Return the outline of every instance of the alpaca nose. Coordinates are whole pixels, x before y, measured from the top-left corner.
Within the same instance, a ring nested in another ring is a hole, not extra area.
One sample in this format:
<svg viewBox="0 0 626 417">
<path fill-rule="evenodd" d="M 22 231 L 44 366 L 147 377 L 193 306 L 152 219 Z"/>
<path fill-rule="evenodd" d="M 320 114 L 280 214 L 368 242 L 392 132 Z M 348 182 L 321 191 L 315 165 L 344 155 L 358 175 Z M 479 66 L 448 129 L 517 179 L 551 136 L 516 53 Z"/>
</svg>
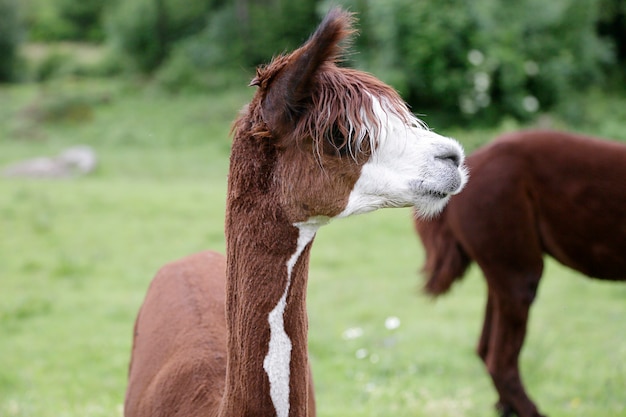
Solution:
<svg viewBox="0 0 626 417">
<path fill-rule="evenodd" d="M 435 159 L 441 160 L 445 162 L 449 162 L 453 164 L 455 167 L 459 167 L 461 163 L 461 156 L 457 150 L 453 149 L 448 149 L 443 151 L 436 155 L 435 154 Z"/>
</svg>

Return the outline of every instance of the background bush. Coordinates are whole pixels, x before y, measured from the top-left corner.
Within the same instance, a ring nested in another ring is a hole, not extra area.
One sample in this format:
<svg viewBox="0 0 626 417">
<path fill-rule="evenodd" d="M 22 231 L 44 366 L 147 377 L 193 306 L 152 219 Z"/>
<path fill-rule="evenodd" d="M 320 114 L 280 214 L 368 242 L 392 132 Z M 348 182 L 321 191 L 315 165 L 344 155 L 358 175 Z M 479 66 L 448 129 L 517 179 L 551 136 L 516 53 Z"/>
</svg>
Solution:
<svg viewBox="0 0 626 417">
<path fill-rule="evenodd" d="M 339 3 L 358 13 L 361 34 L 350 57 L 354 64 L 377 75 L 397 88 L 417 112 L 459 123 L 494 123 L 506 116 L 525 121 L 543 112 L 557 111 L 573 120 L 579 118 L 584 110 L 575 98 L 590 88 L 620 89 L 626 79 L 626 3 L 622 0 L 522 0 L 509 4 L 498 0 L 441 0 L 434 2 L 406 0 L 344 0 Z M 140 73 L 147 74 L 170 91 L 193 91 L 226 87 L 252 74 L 254 67 L 270 60 L 273 55 L 290 50 L 302 43 L 314 29 L 331 2 L 324 0 L 134 0 L 106 2 L 99 0 L 30 0 L 26 15 L 30 39 L 75 39 L 91 41 L 103 39 Z M 5 4 L 14 4 L 16 0 L 0 0 Z"/>
<path fill-rule="evenodd" d="M 169 55 L 173 45 L 182 40 L 195 35 L 203 30 L 212 10 L 216 10 L 219 0 L 190 0 L 183 2 L 175 0 L 135 0 L 120 2 L 110 14 L 107 27 L 107 36 L 120 50 L 128 56 L 133 58 L 139 69 L 144 72 L 152 72 L 162 65 Z"/>
<path fill-rule="evenodd" d="M 362 37 L 358 39 L 353 60 L 359 66 L 375 73 L 396 87 L 416 110 L 462 122 L 494 123 L 505 115 L 527 121 L 540 112 L 557 109 L 576 118 L 580 112 L 571 98 L 591 85 L 602 85 L 610 65 L 618 58 L 610 36 L 601 36 L 599 29 L 601 17 L 608 21 L 622 10 L 615 5 L 613 12 L 606 9 L 607 0 L 556 0 L 546 3 L 541 0 L 521 0 L 505 7 L 497 0 L 418 2 L 411 0 L 347 0 L 344 4 L 359 13 Z M 137 0 L 122 4 L 113 31 L 141 69 L 150 72 L 164 65 L 159 79 L 179 90 L 189 81 L 191 88 L 227 82 L 223 77 L 215 77 L 219 82 L 201 82 L 193 69 L 212 75 L 244 68 L 250 71 L 255 66 L 268 61 L 277 52 L 289 50 L 301 43 L 314 28 L 327 5 L 313 0 L 262 2 L 239 1 L 233 2 L 191 2 L 187 11 L 178 9 L 178 16 L 167 13 L 169 0 Z M 204 9 L 206 18 L 203 22 L 198 17 Z"/>
<path fill-rule="evenodd" d="M 626 1 L 620 0 L 600 0 L 599 5 L 599 16 L 597 24 L 598 33 L 611 44 L 617 61 L 617 65 L 605 69 L 612 77 L 617 87 L 623 90 L 626 83 Z"/>
<path fill-rule="evenodd" d="M 489 0 L 468 2 L 461 0 L 440 0 L 436 5 L 408 0 L 399 0 L 391 2 L 367 1 L 365 24 L 372 25 L 376 20 L 381 24 L 364 42 L 364 64 L 389 75 L 389 79 L 417 109 L 432 109 L 457 118 L 493 120 L 503 115 L 511 115 L 519 119 L 527 119 L 539 111 L 551 109 L 573 93 L 603 79 L 602 66 L 611 62 L 613 57 L 609 44 L 596 34 L 595 25 L 598 15 L 597 0 L 557 0 L 547 3 L 537 0 L 521 0 L 503 7 L 501 2 Z"/>
<path fill-rule="evenodd" d="M 18 64 L 18 46 L 23 35 L 23 29 L 20 21 L 20 17 L 18 11 L 18 0 L 0 0 L 0 83 L 11 81 L 15 78 L 16 69 Z"/>
<path fill-rule="evenodd" d="M 76 41 L 102 42 L 105 37 L 102 21 L 105 9 L 113 6 L 115 2 L 108 2 L 101 0 L 24 0 L 25 20 L 29 30 L 29 40 L 38 42 L 65 41 L 71 40 Z"/>
</svg>

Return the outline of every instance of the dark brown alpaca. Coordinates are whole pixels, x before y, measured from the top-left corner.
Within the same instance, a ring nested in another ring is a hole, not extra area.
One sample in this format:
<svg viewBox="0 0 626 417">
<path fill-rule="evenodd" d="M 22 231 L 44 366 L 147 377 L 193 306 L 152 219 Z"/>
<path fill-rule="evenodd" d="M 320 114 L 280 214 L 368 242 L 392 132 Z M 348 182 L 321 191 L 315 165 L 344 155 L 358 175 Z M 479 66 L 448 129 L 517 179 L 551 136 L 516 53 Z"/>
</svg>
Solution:
<svg viewBox="0 0 626 417">
<path fill-rule="evenodd" d="M 427 276 L 426 291 L 434 296 L 447 292 L 454 281 L 462 277 L 471 261 L 475 261 L 484 273 L 488 286 L 488 296 L 483 327 L 477 350 L 491 376 L 499 397 L 498 409 L 505 416 L 536 417 L 541 415 L 526 393 L 520 377 L 518 358 L 525 337 L 528 315 L 542 274 L 544 254 L 550 255 L 563 264 L 594 278 L 619 281 L 626 280 L 626 146 L 619 143 L 599 140 L 572 134 L 547 131 L 528 131 L 506 135 L 476 152 L 467 158 L 471 179 L 463 193 L 453 197 L 440 216 L 430 221 L 416 220 L 416 227 L 426 250 L 425 272 Z"/>
<path fill-rule="evenodd" d="M 267 66 L 259 69 L 251 84 L 259 87 L 256 94 L 236 121 L 230 163 L 226 215 L 226 257 L 213 252 L 205 252 L 174 262 L 161 269 L 151 284 L 136 321 L 125 409 L 126 417 L 263 416 L 308 416 L 316 414 L 307 351 L 307 318 L 305 301 L 310 249 L 317 229 L 332 219 L 388 207 L 415 206 L 418 212 L 428 216 L 440 211 L 454 193 L 462 188 L 466 179 L 461 148 L 455 141 L 436 135 L 423 127 L 393 90 L 368 74 L 335 65 L 340 52 L 339 42 L 351 33 L 352 15 L 333 8 L 307 43 L 291 54 L 279 57 Z"/>
</svg>

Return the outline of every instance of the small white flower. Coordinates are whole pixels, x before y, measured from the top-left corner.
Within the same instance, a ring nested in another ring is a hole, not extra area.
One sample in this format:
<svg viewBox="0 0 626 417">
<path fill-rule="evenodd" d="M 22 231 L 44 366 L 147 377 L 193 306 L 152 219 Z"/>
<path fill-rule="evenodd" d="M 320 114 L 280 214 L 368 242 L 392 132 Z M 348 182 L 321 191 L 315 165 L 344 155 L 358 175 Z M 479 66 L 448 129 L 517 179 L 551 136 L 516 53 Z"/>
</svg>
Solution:
<svg viewBox="0 0 626 417">
<path fill-rule="evenodd" d="M 525 97 L 524 97 L 522 101 L 522 105 L 525 110 L 530 113 L 532 113 L 536 112 L 539 108 L 539 102 L 537 98 L 533 96 L 529 95 Z"/>
<path fill-rule="evenodd" d="M 468 52 L 467 58 L 470 63 L 475 66 L 477 66 L 484 62 L 484 55 L 481 51 L 474 49 L 473 49 Z"/>
<path fill-rule="evenodd" d="M 388 330 L 392 330 L 397 329 L 400 325 L 400 321 L 399 317 L 391 316 L 386 318 L 385 322 L 385 326 Z"/>
<path fill-rule="evenodd" d="M 17 415 L 21 413 L 21 409 L 20 404 L 14 399 L 10 399 L 12 400 L 9 400 L 7 408 L 9 413 L 15 415 Z"/>
<path fill-rule="evenodd" d="M 524 65 L 524 69 L 525 73 L 529 76 L 534 76 L 538 74 L 539 72 L 539 66 L 535 61 L 529 60 L 530 61 L 525 61 Z"/>
<path fill-rule="evenodd" d="M 477 104 L 470 97 L 464 96 L 460 98 L 459 103 L 462 112 L 466 114 L 473 114 L 477 112 L 478 110 Z"/>
<path fill-rule="evenodd" d="M 342 335 L 343 339 L 347 340 L 351 340 L 356 339 L 362 336 L 363 334 L 363 329 L 359 327 L 353 327 L 345 330 Z"/>
<path fill-rule="evenodd" d="M 379 357 L 377 354 L 372 354 L 370 357 L 370 362 L 374 364 L 379 362 L 380 358 Z"/>
<path fill-rule="evenodd" d="M 477 72 L 474 76 L 474 89 L 478 92 L 484 92 L 488 90 L 490 86 L 490 75 L 485 72 Z"/>
<path fill-rule="evenodd" d="M 478 106 L 482 108 L 487 108 L 490 104 L 491 100 L 489 95 L 483 92 L 481 92 L 476 95 L 475 101 Z"/>
<path fill-rule="evenodd" d="M 363 359 L 367 357 L 368 353 L 367 349 L 363 348 L 359 348 L 355 353 L 356 358 L 359 359 Z"/>
</svg>

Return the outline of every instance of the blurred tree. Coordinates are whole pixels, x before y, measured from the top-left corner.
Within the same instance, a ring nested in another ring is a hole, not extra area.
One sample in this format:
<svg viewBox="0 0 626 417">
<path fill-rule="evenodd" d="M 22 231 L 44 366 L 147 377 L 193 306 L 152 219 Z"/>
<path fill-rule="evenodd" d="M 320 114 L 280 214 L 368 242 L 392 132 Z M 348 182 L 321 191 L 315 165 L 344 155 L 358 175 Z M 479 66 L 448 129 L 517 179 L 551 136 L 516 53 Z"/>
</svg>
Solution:
<svg viewBox="0 0 626 417">
<path fill-rule="evenodd" d="M 250 17 L 245 32 L 241 33 L 242 37 L 244 58 L 246 63 L 254 66 L 265 63 L 274 55 L 281 52 L 289 51 L 297 47 L 307 39 L 319 23 L 319 18 L 316 12 L 316 0 L 276 0 L 254 1 L 248 0 L 248 8 Z"/>
<path fill-rule="evenodd" d="M 102 41 L 104 38 L 104 33 L 101 22 L 101 18 L 103 13 L 106 2 L 99 0 L 57 0 L 59 17 L 63 20 L 67 22 L 67 31 L 66 38 L 73 40 Z"/>
<path fill-rule="evenodd" d="M 597 25 L 599 35 L 610 40 L 615 52 L 618 65 L 613 68 L 607 70 L 618 78 L 618 84 L 622 84 L 626 83 L 626 1 L 622 0 L 600 0 L 600 15 Z"/>
<path fill-rule="evenodd" d="M 28 38 L 32 41 L 45 42 L 69 40 L 77 41 L 100 42 L 105 39 L 102 21 L 104 11 L 112 3 L 101 0 L 22 0 L 25 18 L 28 29 Z"/>
<path fill-rule="evenodd" d="M 340 0 L 343 5 L 358 13 L 361 34 L 350 58 L 356 65 L 373 72 L 397 88 L 416 110 L 449 115 L 456 120 L 494 122 L 506 114 L 524 120 L 568 102 L 573 93 L 593 84 L 600 85 L 614 57 L 624 63 L 626 52 L 624 26 L 625 0 L 521 0 L 505 3 L 501 0 L 441 0 L 434 2 L 407 0 Z M 157 73 L 157 79 L 177 89 L 189 84 L 193 90 L 200 85 L 220 86 L 228 84 L 228 75 L 267 62 L 274 54 L 292 49 L 301 44 L 314 29 L 323 13 L 336 0 L 139 0 L 119 0 L 113 3 L 106 3 L 106 36 L 144 73 Z M 73 22 L 78 37 L 89 37 L 92 30 L 102 24 L 103 0 L 46 0 L 52 2 L 64 22 Z"/>
<path fill-rule="evenodd" d="M 595 25 L 599 15 L 599 3 L 606 0 L 522 0 L 504 5 L 500 0 L 441 0 L 433 3 L 409 0 L 346 0 L 361 12 L 363 29 L 369 33 L 364 45 L 362 40 L 358 45 L 367 49 L 358 57 L 361 65 L 374 71 L 400 90 L 404 97 L 419 111 L 440 112 L 457 120 L 494 122 L 506 114 L 525 120 L 544 110 L 548 110 L 564 102 L 573 93 L 603 80 L 602 65 L 611 62 L 613 56 L 608 44 L 597 35 Z"/>
<path fill-rule="evenodd" d="M 169 89 L 175 91 L 197 91 L 202 88 L 220 89 L 235 84 L 239 85 L 251 76 L 254 66 L 266 63 L 277 53 L 290 50 L 302 43 L 315 28 L 319 21 L 315 0 L 306 0 L 297 2 L 282 0 L 265 1 L 235 0 L 211 11 L 206 24 L 201 32 L 177 42 L 173 45 L 170 56 L 158 71 L 156 79 Z"/>
<path fill-rule="evenodd" d="M 16 74 L 16 70 L 18 62 L 18 47 L 22 39 L 23 33 L 23 29 L 20 20 L 18 5 L 18 0 L 0 0 L 0 82 L 8 82 L 14 80 Z"/>
<path fill-rule="evenodd" d="M 135 60 L 142 71 L 152 72 L 165 62 L 174 47 L 205 56 L 189 58 L 197 63 L 209 61 L 227 66 L 231 64 L 250 67 L 266 62 L 278 51 L 285 51 L 295 47 L 304 40 L 317 24 L 316 0 L 230 0 L 189 0 L 183 5 L 175 0 L 132 0 L 120 3 L 109 19 L 108 34 L 128 56 Z M 181 56 L 176 56 L 178 66 L 181 62 Z M 207 50 L 199 54 L 201 47 Z"/>
<path fill-rule="evenodd" d="M 211 13 L 224 4 L 224 0 L 188 0 L 181 2 L 174 0 L 130 0 L 119 2 L 108 16 L 107 33 L 109 38 L 127 55 L 135 62 L 140 70 L 146 72 L 151 72 L 158 68 L 167 58 L 174 44 L 182 40 L 199 33 L 204 28 Z"/>
</svg>

